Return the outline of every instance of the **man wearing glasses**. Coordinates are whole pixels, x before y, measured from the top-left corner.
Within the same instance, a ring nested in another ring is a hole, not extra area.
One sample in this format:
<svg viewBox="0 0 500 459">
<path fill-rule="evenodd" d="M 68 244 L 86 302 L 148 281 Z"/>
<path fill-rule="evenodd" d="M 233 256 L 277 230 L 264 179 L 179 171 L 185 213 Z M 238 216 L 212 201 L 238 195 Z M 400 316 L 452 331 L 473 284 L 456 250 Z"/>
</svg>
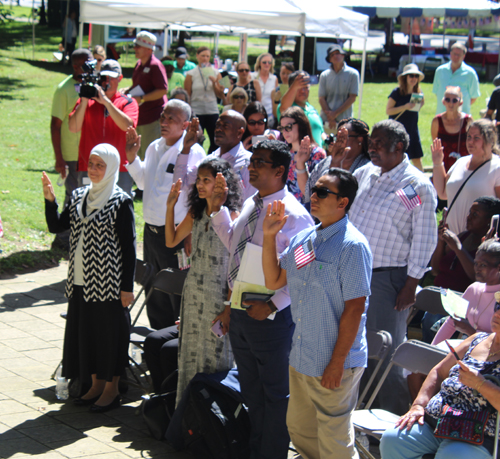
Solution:
<svg viewBox="0 0 500 459">
<path fill-rule="evenodd" d="M 285 215 L 286 205 L 280 201 L 268 206 L 263 224 L 263 266 L 267 287 L 275 290 L 288 284 L 291 300 L 291 312 L 295 326 L 289 363 L 290 395 L 287 416 L 287 424 L 292 442 L 302 457 L 313 458 L 333 457 L 343 459 L 355 458 L 354 437 L 351 415 L 357 403 L 360 380 L 367 363 L 366 316 L 372 271 L 372 254 L 367 240 L 349 221 L 347 214 L 358 189 L 357 181 L 350 172 L 332 167 L 316 183 L 311 194 L 311 213 L 320 223 L 301 232 L 290 241 L 290 245 L 279 255 L 276 245 L 276 236 L 287 220 Z"/>
<path fill-rule="evenodd" d="M 288 359 L 294 326 L 289 308 L 290 300 L 287 288 L 278 289 L 269 299 L 243 301 L 243 306 L 238 308 L 241 298 L 231 298 L 231 304 L 215 319 L 221 321 L 224 333 L 228 333 L 238 369 L 242 395 L 248 408 L 251 423 L 250 444 L 250 459 L 287 459 L 289 440 L 286 424 L 289 388 L 288 379 Z M 282 252 L 289 245 L 291 238 L 303 230 L 313 225 L 312 219 L 305 209 L 285 187 L 291 156 L 287 144 L 274 140 L 266 140 L 255 144 L 248 168 L 251 184 L 259 191 L 245 201 L 240 216 L 233 222 L 227 208 L 223 206 L 226 198 L 225 181 L 222 174 L 218 174 L 212 198 L 212 207 L 214 211 L 211 216 L 212 226 L 230 253 L 228 278 L 229 288 L 233 289 L 235 280 L 246 281 L 238 277 L 240 264 L 249 246 L 262 246 L 264 217 L 268 205 L 277 200 L 283 201 L 286 206 L 287 220 L 277 238 L 277 249 Z M 260 255 L 248 269 L 263 271 Z"/>
<path fill-rule="evenodd" d="M 437 226 L 435 212 L 437 201 L 435 189 L 427 177 L 411 164 L 405 152 L 409 144 L 409 137 L 402 124 L 394 120 L 385 120 L 374 124 L 368 150 L 371 162 L 353 172 L 359 183 L 359 189 L 349 214 L 350 220 L 368 239 L 373 256 L 373 271 L 371 287 L 370 307 L 367 316 L 367 328 L 382 329 L 391 333 L 394 350 L 406 339 L 406 321 L 410 308 L 416 301 L 415 294 L 417 285 L 427 270 L 428 263 L 437 244 Z M 405 414 L 410 401 L 406 379 L 401 368 L 394 366 L 378 396 L 381 407 L 396 414 Z"/>
<path fill-rule="evenodd" d="M 167 78 L 165 68 L 161 62 L 153 53 L 155 49 L 156 41 L 156 37 L 152 34 L 146 31 L 140 31 L 134 41 L 135 56 L 139 59 L 133 72 L 132 79 L 132 86 L 123 91 L 129 94 L 136 100 L 139 105 L 139 118 L 137 128 L 137 134 L 141 136 L 141 147 L 139 151 L 139 157 L 144 160 L 145 153 L 149 144 L 161 137 L 160 117 L 167 101 L 166 97 L 168 86 Z"/>
</svg>

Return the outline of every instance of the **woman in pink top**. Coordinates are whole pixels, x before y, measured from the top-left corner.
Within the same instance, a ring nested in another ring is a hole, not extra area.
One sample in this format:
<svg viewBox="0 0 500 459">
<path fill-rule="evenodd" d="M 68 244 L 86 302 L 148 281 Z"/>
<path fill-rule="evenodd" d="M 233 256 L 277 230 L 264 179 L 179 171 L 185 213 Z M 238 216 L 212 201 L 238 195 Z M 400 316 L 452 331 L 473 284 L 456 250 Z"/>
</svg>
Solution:
<svg viewBox="0 0 500 459">
<path fill-rule="evenodd" d="M 495 297 L 495 292 L 500 292 L 500 243 L 491 238 L 480 245 L 476 254 L 474 263 L 474 267 L 476 282 L 470 285 L 464 293 L 463 298 L 469 301 L 466 320 L 456 320 L 449 317 L 438 331 L 432 343 L 433 345 L 437 344 L 451 337 L 457 331 L 464 333 L 470 336 L 478 331 L 491 333 L 491 319 L 494 313 Z"/>
</svg>

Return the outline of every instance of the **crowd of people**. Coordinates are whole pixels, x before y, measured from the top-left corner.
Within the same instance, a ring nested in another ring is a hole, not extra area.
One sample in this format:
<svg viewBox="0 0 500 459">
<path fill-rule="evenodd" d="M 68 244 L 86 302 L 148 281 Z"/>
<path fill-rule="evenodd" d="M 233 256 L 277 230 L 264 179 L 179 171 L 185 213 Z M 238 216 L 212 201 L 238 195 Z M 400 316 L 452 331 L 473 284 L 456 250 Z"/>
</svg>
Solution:
<svg viewBox="0 0 500 459">
<path fill-rule="evenodd" d="M 48 175 L 42 177 L 47 223 L 51 232 L 65 234 L 69 241 L 68 316 L 64 346 L 63 376 L 87 381 L 87 389 L 74 402 L 101 413 L 121 405 L 118 382 L 126 369 L 136 249 L 132 184 L 142 191 L 144 227 L 144 259 L 156 270 L 179 267 L 179 250 L 191 258 L 180 305 L 159 292 L 148 297 L 147 314 L 153 332 L 146 338 L 144 356 L 157 393 L 173 369 L 178 368 L 177 404 L 195 373 L 213 373 L 237 366 L 241 390 L 251 422 L 250 458 L 286 458 L 290 439 L 303 458 L 357 458 L 351 416 L 363 378 L 373 370 L 368 361 L 366 328 L 390 331 L 394 349 L 406 339 L 408 310 L 415 303 L 417 287 L 430 267 L 438 276 L 436 285 L 459 287 L 471 304 L 465 321 L 447 320 L 435 340 L 440 341 L 458 330 L 469 336 L 456 350 L 463 361 L 457 364 L 450 355 L 410 394 L 405 374 L 394 366 L 377 398 L 380 406 L 402 416 L 398 428 L 384 436 L 381 447 L 383 457 L 420 457 L 423 443 L 428 453 L 448 446 L 446 442 L 430 439 L 424 415 L 437 419 L 452 390 L 463 393 L 468 409 L 476 411 L 487 402 L 500 409 L 500 390 L 484 379 L 484 374 L 500 372 L 500 353 L 499 323 L 500 245 L 488 230 L 491 216 L 500 214 L 500 164 L 496 124 L 488 119 L 472 120 L 468 111 L 479 94 L 476 85 L 462 82 L 471 75 L 463 62 L 466 48 L 456 43 L 451 50 L 451 63 L 437 70 L 434 89 L 442 108 L 432 122 L 432 181 L 422 171 L 417 105 L 424 105 L 419 84 L 424 76 L 413 63 L 405 67 L 385 109 L 390 118 L 372 126 L 351 116 L 359 85 L 359 73 L 344 62 L 346 53 L 338 43 L 329 47 L 325 58 L 331 66 L 319 76 L 319 114 L 309 101 L 310 76 L 287 63 L 281 65 L 279 84 L 271 54 L 259 55 L 252 74 L 248 62 L 238 62 L 236 82 L 225 89 L 220 74 L 210 63 L 210 48 L 199 47 L 194 64 L 182 46 L 162 62 L 154 55 L 156 36 L 143 30 L 134 40 L 137 60 L 130 87 L 118 89 L 123 75 L 118 61 L 107 58 L 101 46 L 94 49 L 102 80 L 93 97 L 79 97 L 73 89 L 91 52 L 79 49 L 72 53 L 73 74 L 60 84 L 53 99 L 51 130 L 57 170 L 66 180 L 66 195 L 61 214 Z M 438 197 L 446 202 L 441 223 L 437 224 Z M 210 140 L 207 153 L 202 147 L 204 130 Z M 474 446 L 483 456 L 490 446 Z M 486 435 L 492 437 L 491 415 Z M 217 325 L 221 336 L 211 332 Z"/>
</svg>

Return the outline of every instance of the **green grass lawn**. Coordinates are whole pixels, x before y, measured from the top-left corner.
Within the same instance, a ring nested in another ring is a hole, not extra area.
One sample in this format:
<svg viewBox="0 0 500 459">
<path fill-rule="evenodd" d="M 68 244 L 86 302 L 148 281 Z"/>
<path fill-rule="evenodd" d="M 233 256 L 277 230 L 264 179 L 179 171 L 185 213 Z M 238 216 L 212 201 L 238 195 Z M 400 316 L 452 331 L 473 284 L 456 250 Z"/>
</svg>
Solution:
<svg viewBox="0 0 500 459">
<path fill-rule="evenodd" d="M 52 96 L 56 87 L 70 72 L 69 68 L 52 61 L 52 56 L 60 41 L 59 31 L 42 27 L 36 29 L 35 59 L 31 61 L 31 24 L 12 21 L 0 26 L 0 116 L 2 120 L 0 183 L 0 214 L 4 225 L 5 237 L 0 240 L 0 272 L 19 270 L 42 263 L 57 262 L 63 253 L 49 249 L 54 236 L 48 234 L 45 221 L 40 177 L 43 170 L 47 171 L 53 182 L 58 181 L 54 168 L 54 159 L 49 130 Z M 371 127 L 375 122 L 386 118 L 385 111 L 387 97 L 396 85 L 396 81 L 391 82 L 372 80 L 369 76 L 364 86 L 362 117 Z M 430 123 L 435 113 L 436 99 L 431 92 L 431 83 L 423 83 L 423 90 L 426 96 L 426 103 L 420 114 L 419 127 L 425 154 L 424 164 L 430 165 Z M 485 108 L 485 100 L 493 89 L 493 84 L 481 84 L 482 95 L 473 106 L 473 118 L 478 119 L 480 109 Z M 135 203 L 138 241 L 142 241 L 142 203 Z M 234 47 L 226 46 L 221 49 L 220 56 L 226 58 L 226 52 L 236 55 L 238 44 L 236 40 Z M 310 102 L 319 110 L 316 85 L 311 88 Z M 124 68 L 125 76 L 130 77 L 134 59 L 130 56 Z M 55 186 L 59 201 L 63 200 L 63 188 Z M 130 78 L 125 78 L 121 85 L 126 86 L 130 84 Z"/>
</svg>

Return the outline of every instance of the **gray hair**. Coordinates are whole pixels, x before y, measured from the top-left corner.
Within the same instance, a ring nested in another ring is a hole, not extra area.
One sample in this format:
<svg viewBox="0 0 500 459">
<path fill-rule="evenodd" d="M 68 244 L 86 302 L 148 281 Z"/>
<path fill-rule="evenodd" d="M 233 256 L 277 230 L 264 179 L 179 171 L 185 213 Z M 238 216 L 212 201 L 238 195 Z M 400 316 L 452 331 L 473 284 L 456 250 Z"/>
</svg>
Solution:
<svg viewBox="0 0 500 459">
<path fill-rule="evenodd" d="M 488 239 L 479 246 L 476 253 L 480 253 L 481 252 L 491 256 L 494 260 L 495 265 L 500 265 L 500 242 L 493 239 Z"/>
<path fill-rule="evenodd" d="M 406 130 L 403 125 L 399 122 L 391 119 L 387 119 L 376 123 L 372 129 L 372 133 L 377 130 L 381 130 L 385 132 L 386 148 L 390 151 L 394 151 L 398 142 L 402 142 L 403 146 L 403 152 L 406 152 L 408 149 L 410 141 L 409 136 Z"/>
<path fill-rule="evenodd" d="M 178 99 L 170 99 L 167 103 L 165 108 L 169 108 L 177 110 L 183 113 L 185 121 L 189 121 L 191 118 L 191 107 L 186 103 Z"/>
</svg>

